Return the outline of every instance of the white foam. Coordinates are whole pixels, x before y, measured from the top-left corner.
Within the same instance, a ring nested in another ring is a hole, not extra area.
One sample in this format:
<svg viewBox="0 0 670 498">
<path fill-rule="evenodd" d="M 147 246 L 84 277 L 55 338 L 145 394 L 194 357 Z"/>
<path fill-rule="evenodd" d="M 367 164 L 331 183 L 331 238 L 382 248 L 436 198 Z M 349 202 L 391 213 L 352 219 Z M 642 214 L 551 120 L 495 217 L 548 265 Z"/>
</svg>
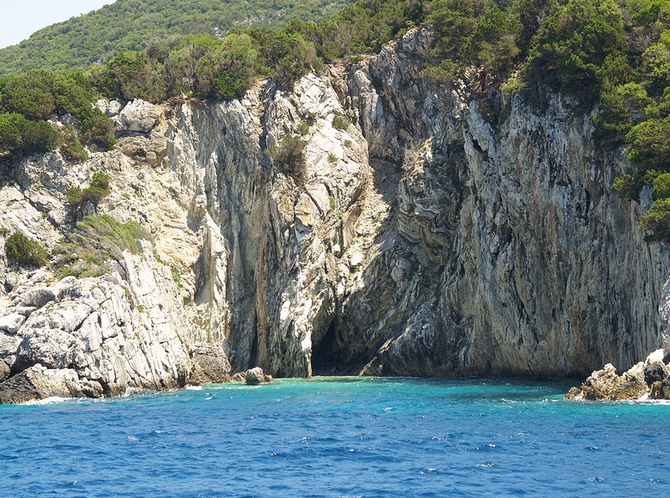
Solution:
<svg viewBox="0 0 670 498">
<path fill-rule="evenodd" d="M 46 405 L 51 404 L 60 403 L 73 400 L 71 398 L 67 398 L 54 396 L 40 400 L 32 400 L 25 403 L 25 405 Z"/>
<path fill-rule="evenodd" d="M 203 387 L 201 386 L 197 386 L 189 385 L 185 387 L 186 390 L 191 391 L 199 391 L 203 390 Z"/>
</svg>

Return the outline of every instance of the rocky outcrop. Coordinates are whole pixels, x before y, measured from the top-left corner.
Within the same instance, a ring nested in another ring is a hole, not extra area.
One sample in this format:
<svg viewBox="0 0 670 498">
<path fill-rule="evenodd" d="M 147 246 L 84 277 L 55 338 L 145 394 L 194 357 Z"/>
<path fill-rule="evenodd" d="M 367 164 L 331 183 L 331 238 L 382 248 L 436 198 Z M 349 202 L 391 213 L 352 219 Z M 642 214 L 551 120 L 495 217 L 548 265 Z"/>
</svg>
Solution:
<svg viewBox="0 0 670 498">
<path fill-rule="evenodd" d="M 659 349 L 648 356 L 645 362 L 640 362 L 621 375 L 617 375 L 615 367 L 611 364 L 607 364 L 603 369 L 593 372 L 579 388 L 572 387 L 566 396 L 567 400 L 610 400 L 614 401 L 625 400 L 670 399 L 670 369 L 664 361 L 665 354 L 663 349 Z"/>
<path fill-rule="evenodd" d="M 541 110 L 516 95 L 507 101 L 495 89 L 484 97 L 468 94 L 468 81 L 452 87 L 421 75 L 429 33 L 413 29 L 377 54 L 354 64 L 330 66 L 324 75 L 307 74 L 289 91 L 261 81 L 241 99 L 217 103 L 187 101 L 155 106 L 137 100 L 123 107 L 102 100 L 97 105 L 115 119 L 119 132 L 117 149 L 68 165 L 57 153 L 30 158 L 15 166 L 0 190 L 1 227 L 20 231 L 52 249 L 76 219 L 64 199 L 69 187 L 87 185 L 94 171 L 103 170 L 112 177 L 111 192 L 96 208 L 120 221 L 139 221 L 153 236 L 140 255 L 128 255 L 107 276 L 58 282 L 53 271 L 30 273 L 0 261 L 5 290 L 0 300 L 0 359 L 10 369 L 11 379 L 37 365 L 54 371 L 73 370 L 80 380 L 99 383 L 104 394 L 114 394 L 129 386 L 163 389 L 191 382 L 225 381 L 230 374 L 259 366 L 272 376 L 309 376 L 316 372 L 376 375 L 491 376 L 546 378 L 583 377 L 606 362 L 628 369 L 660 345 L 670 319 L 670 255 L 660 244 L 646 244 L 638 224 L 648 191 L 641 204 L 615 198 L 609 188 L 615 177 L 629 168 L 622 151 L 604 152 L 593 146 L 591 116 L 575 113 L 572 103 L 555 96 Z M 289 134 L 304 139 L 305 171 L 295 176 L 273 160 L 273 149 Z M 631 393 L 649 384 L 638 371 L 625 381 Z"/>
<path fill-rule="evenodd" d="M 231 366 L 221 344 L 196 343 L 192 348 L 190 354 L 194 370 L 190 378 L 191 382 L 198 383 L 210 382 L 217 383 L 224 383 L 230 381 Z"/>
<path fill-rule="evenodd" d="M 145 134 L 151 132 L 157 124 L 162 113 L 162 109 L 160 107 L 138 99 L 128 103 L 114 117 L 114 121 L 117 132 L 124 133 L 138 133 Z M 108 113 L 114 113 L 114 103 L 110 103 L 103 109 Z"/>
<path fill-rule="evenodd" d="M 260 367 L 256 367 L 246 371 L 244 375 L 244 380 L 247 385 L 258 385 L 270 382 L 274 381 L 273 380 L 272 376 L 266 375 Z"/>
<path fill-rule="evenodd" d="M 53 397 L 67 398 L 74 397 L 99 397 L 103 395 L 103 388 L 99 383 L 80 378 L 73 369 L 49 369 L 39 364 L 31 367 L 12 377 L 0 385 L 0 404 L 17 404 L 40 400 Z"/>
</svg>

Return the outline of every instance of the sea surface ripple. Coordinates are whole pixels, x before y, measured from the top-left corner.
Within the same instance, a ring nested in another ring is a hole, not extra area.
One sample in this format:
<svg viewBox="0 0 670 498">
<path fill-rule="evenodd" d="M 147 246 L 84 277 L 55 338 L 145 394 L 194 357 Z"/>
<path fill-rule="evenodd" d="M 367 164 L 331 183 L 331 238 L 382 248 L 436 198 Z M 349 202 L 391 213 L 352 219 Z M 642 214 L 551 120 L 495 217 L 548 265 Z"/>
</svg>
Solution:
<svg viewBox="0 0 670 498">
<path fill-rule="evenodd" d="M 569 386 L 554 384 L 367 378 L 316 378 L 308 380 L 282 380 L 260 387 L 232 384 L 204 386 L 203 390 L 182 390 L 159 394 L 138 394 L 123 398 L 100 400 L 62 400 L 26 406 L 0 406 L 0 489 L 3 497 L 278 497 L 344 497 L 617 496 L 670 496 L 670 469 L 667 460 L 670 431 L 670 406 L 660 404 L 567 402 L 560 399 Z"/>
</svg>

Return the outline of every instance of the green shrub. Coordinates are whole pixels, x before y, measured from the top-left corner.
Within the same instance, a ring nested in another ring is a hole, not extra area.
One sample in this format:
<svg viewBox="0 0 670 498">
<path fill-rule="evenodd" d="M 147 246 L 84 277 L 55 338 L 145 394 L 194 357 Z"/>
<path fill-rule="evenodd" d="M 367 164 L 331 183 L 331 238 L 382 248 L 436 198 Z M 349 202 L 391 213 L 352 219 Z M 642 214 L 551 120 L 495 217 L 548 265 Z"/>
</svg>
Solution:
<svg viewBox="0 0 670 498">
<path fill-rule="evenodd" d="M 61 278 L 70 275 L 78 277 L 99 276 L 110 271 L 109 261 L 122 261 L 124 250 L 134 254 L 139 254 L 138 239 L 150 240 L 150 235 L 142 226 L 135 222 L 131 221 L 122 224 L 107 214 L 102 216 L 86 216 L 54 251 L 58 255 L 56 259 L 56 266 L 60 268 L 59 273 Z"/>
<path fill-rule="evenodd" d="M 307 135 L 309 133 L 310 129 L 310 124 L 306 121 L 300 121 L 302 122 L 298 124 L 297 129 L 298 133 L 303 136 Z"/>
<path fill-rule="evenodd" d="M 670 173 L 664 173 L 659 175 L 654 179 L 652 183 L 653 187 L 653 196 L 654 200 L 657 200 L 670 198 Z"/>
<path fill-rule="evenodd" d="M 560 90 L 580 97 L 588 104 L 593 103 L 597 96 L 597 91 L 602 80 L 602 68 L 607 58 L 618 55 L 624 50 L 626 43 L 623 18 L 620 10 L 614 0 L 570 0 L 543 23 L 533 41 L 533 45 L 526 68 L 526 78 L 534 83 L 547 84 L 556 90 Z"/>
<path fill-rule="evenodd" d="M 630 174 L 625 174 L 616 178 L 612 186 L 612 189 L 618 197 L 625 199 L 634 200 L 638 199 L 641 186 L 640 179 Z"/>
<path fill-rule="evenodd" d="M 60 149 L 62 154 L 67 158 L 74 161 L 84 161 L 89 158 L 88 154 L 84 148 L 74 128 L 70 124 L 62 130 L 61 135 L 62 140 Z"/>
<path fill-rule="evenodd" d="M 270 154 L 275 164 L 298 183 L 303 183 L 306 179 L 306 163 L 304 153 L 304 149 L 307 143 L 306 141 L 295 135 L 286 135 L 281 141 L 270 149 Z"/>
<path fill-rule="evenodd" d="M 152 102 L 160 102 L 168 97 L 166 85 L 167 78 L 164 67 L 144 52 L 136 52 L 126 51 L 120 53 L 106 65 L 92 72 L 93 83 L 104 96 L 111 99 L 118 98 L 125 101 L 140 98 Z"/>
<path fill-rule="evenodd" d="M 337 111 L 332 119 L 332 123 L 333 127 L 339 130 L 346 130 L 351 124 L 351 120 L 347 115 Z"/>
<path fill-rule="evenodd" d="M 72 187 L 66 194 L 66 202 L 73 206 L 80 207 L 90 202 L 96 207 L 102 199 L 110 193 L 109 189 L 110 185 L 111 177 L 102 171 L 98 171 L 93 174 L 89 187 L 82 189 L 79 187 Z"/>
<path fill-rule="evenodd" d="M 102 190 L 109 191 L 111 178 L 108 174 L 102 171 L 97 171 L 93 173 L 91 182 L 90 187 L 97 188 Z"/>
<path fill-rule="evenodd" d="M 670 241 L 670 198 L 656 200 L 644 216 L 641 217 L 641 225 L 650 233 L 646 236 L 648 241 Z"/>
<path fill-rule="evenodd" d="M 663 119 L 650 119 L 642 122 L 634 126 L 626 136 L 626 141 L 631 144 L 629 156 L 630 160 L 643 169 L 655 169 L 663 171 L 670 170 L 670 118 Z"/>
<path fill-rule="evenodd" d="M 0 115 L 0 154 L 5 153 L 27 155 L 46 152 L 57 147 L 60 141 L 60 135 L 54 128 L 44 121 L 33 121 L 26 119 L 23 115 L 16 113 L 4 113 Z"/>
<path fill-rule="evenodd" d="M 452 80 L 461 77 L 466 68 L 473 66 L 482 69 L 480 85 L 486 87 L 489 79 L 494 83 L 498 83 L 511 73 L 519 49 L 516 42 L 515 33 L 519 31 L 517 16 L 502 10 L 491 0 L 436 0 L 432 5 L 429 21 L 435 33 L 432 48 L 429 55 L 429 72 L 432 76 Z"/>
<path fill-rule="evenodd" d="M 5 240 L 5 249 L 8 260 L 21 265 L 27 265 L 40 267 L 46 265 L 49 261 L 49 256 L 46 250 L 35 240 L 26 236 L 19 232 L 15 232 Z"/>
</svg>

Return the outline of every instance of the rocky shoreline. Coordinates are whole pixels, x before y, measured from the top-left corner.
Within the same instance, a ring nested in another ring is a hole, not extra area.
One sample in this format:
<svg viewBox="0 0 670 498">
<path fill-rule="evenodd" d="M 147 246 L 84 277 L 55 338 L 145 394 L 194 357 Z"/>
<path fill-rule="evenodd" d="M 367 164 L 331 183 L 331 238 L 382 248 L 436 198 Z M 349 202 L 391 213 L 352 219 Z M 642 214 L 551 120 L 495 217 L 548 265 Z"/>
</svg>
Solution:
<svg viewBox="0 0 670 498">
<path fill-rule="evenodd" d="M 572 387 L 564 398 L 568 400 L 586 401 L 607 400 L 611 401 L 632 400 L 655 400 L 670 399 L 670 352 L 666 349 L 658 349 L 650 354 L 644 362 L 640 362 L 619 376 L 611 363 L 607 364 L 601 369 L 593 372 L 580 387 Z"/>
</svg>

